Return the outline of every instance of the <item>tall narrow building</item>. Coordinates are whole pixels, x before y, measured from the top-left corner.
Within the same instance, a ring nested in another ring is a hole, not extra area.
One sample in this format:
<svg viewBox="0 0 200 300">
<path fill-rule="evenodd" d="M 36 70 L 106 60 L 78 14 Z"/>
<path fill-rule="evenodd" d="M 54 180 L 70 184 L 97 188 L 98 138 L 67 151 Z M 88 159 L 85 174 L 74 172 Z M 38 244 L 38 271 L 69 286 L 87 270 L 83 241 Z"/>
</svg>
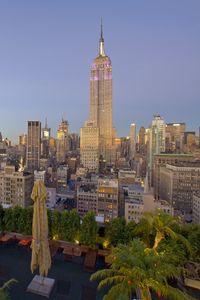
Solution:
<svg viewBox="0 0 200 300">
<path fill-rule="evenodd" d="M 134 158 L 136 150 L 136 124 L 134 123 L 133 122 L 130 126 L 130 131 L 129 135 L 130 141 L 130 157 L 128 158 L 132 159 Z"/>
<path fill-rule="evenodd" d="M 99 43 L 99 54 L 94 60 L 91 67 L 90 82 L 90 111 L 89 122 L 92 122 L 94 127 L 99 129 L 99 150 L 98 148 L 99 157 L 103 158 L 108 165 L 113 162 L 115 158 L 114 151 L 114 133 L 115 131 L 112 125 L 112 67 L 110 58 L 105 54 L 103 33 L 102 24 L 101 25 L 101 31 Z"/>
<path fill-rule="evenodd" d="M 64 163 L 66 159 L 67 151 L 69 150 L 68 143 L 68 129 L 69 125 L 68 121 L 62 119 L 61 124 L 60 122 L 59 128 L 57 132 L 56 150 L 56 158 L 58 163 Z"/>
<path fill-rule="evenodd" d="M 28 125 L 27 144 L 27 159 L 26 161 L 27 169 L 32 172 L 39 169 L 39 164 L 41 152 L 41 122 L 39 121 L 28 121 Z"/>
<path fill-rule="evenodd" d="M 154 115 L 154 120 L 153 118 L 152 123 L 149 132 L 149 142 L 148 149 L 148 162 L 149 182 L 151 186 L 153 183 L 153 171 L 154 159 L 154 155 L 159 154 L 165 152 L 165 146 L 166 128 L 166 124 L 163 118 L 159 115 Z"/>
<path fill-rule="evenodd" d="M 101 25 L 101 31 L 99 45 L 99 54 L 94 60 L 91 67 L 90 86 L 90 120 L 94 122 L 95 126 L 99 128 L 99 154 L 103 156 L 107 163 L 112 162 L 113 131 L 112 120 L 112 67 L 110 58 L 105 54 L 103 33 L 102 24 Z"/>
</svg>

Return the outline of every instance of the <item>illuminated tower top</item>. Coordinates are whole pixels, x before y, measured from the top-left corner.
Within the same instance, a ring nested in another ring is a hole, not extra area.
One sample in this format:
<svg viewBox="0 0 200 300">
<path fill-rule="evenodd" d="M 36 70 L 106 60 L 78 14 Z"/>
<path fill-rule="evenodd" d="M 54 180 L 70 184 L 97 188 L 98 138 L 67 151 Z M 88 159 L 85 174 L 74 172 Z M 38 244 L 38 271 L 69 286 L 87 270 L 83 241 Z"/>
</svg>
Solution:
<svg viewBox="0 0 200 300">
<path fill-rule="evenodd" d="M 102 18 L 101 21 L 101 31 L 99 45 L 99 56 L 101 56 L 105 57 L 106 55 L 105 56 L 104 44 L 103 31 Z"/>
</svg>

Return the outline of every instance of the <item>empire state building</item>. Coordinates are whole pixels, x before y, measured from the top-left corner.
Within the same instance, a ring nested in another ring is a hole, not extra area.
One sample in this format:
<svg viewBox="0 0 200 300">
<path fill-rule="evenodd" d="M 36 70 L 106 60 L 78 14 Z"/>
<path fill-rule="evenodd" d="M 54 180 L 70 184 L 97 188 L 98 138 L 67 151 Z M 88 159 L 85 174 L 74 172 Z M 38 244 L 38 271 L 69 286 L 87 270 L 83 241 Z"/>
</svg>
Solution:
<svg viewBox="0 0 200 300">
<path fill-rule="evenodd" d="M 99 54 L 94 60 L 91 67 L 90 82 L 90 111 L 89 120 L 86 124 L 81 130 L 81 149 L 85 146 L 83 141 L 84 139 L 84 128 L 89 127 L 90 125 L 91 130 L 87 129 L 87 132 L 91 131 L 94 137 L 87 138 L 87 147 L 88 151 L 92 149 L 94 150 L 94 144 L 89 145 L 89 140 L 95 140 L 98 149 L 98 153 L 92 155 L 86 155 L 87 157 L 91 157 L 94 161 L 99 160 L 100 156 L 108 164 L 113 162 L 114 153 L 113 149 L 114 149 L 113 143 L 114 139 L 114 130 L 112 124 L 112 67 L 110 58 L 105 54 L 103 32 L 101 24 L 101 31 L 99 43 Z M 90 165 L 90 162 L 82 159 L 83 164 L 87 167 Z M 98 137 L 95 138 L 95 133 Z M 98 158 L 94 157 L 98 156 Z"/>
</svg>

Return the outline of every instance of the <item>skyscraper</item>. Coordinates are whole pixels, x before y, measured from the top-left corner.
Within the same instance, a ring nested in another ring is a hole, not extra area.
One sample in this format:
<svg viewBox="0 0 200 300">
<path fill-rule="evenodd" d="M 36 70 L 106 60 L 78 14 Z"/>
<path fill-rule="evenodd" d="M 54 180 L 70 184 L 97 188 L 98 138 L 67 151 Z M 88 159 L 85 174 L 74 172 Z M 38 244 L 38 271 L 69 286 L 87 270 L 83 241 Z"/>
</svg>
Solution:
<svg viewBox="0 0 200 300">
<path fill-rule="evenodd" d="M 89 122 L 93 122 L 95 128 L 99 128 L 99 158 L 101 155 L 106 162 L 108 164 L 114 161 L 114 134 L 115 130 L 112 126 L 112 67 L 110 58 L 105 54 L 103 33 L 102 24 L 101 25 L 101 31 L 99 45 L 99 54 L 94 60 L 91 67 L 90 84 L 90 111 Z"/>
<path fill-rule="evenodd" d="M 62 119 L 61 123 L 57 132 L 56 151 L 57 149 L 56 155 L 57 161 L 58 163 L 62 163 L 65 162 L 67 152 L 69 147 L 68 146 L 68 128 L 69 126 L 68 121 Z"/>
<path fill-rule="evenodd" d="M 90 120 L 94 121 L 95 125 L 99 128 L 100 142 L 100 155 L 109 163 L 112 159 L 113 132 L 112 121 L 112 67 L 110 58 L 105 54 L 103 33 L 102 24 L 101 25 L 101 32 L 99 44 L 99 54 L 94 60 L 91 67 L 90 86 Z"/>
<path fill-rule="evenodd" d="M 41 122 L 39 121 L 28 121 L 28 126 L 27 145 L 27 162 L 26 162 L 28 170 L 32 172 L 35 170 L 39 169 L 39 163 L 41 152 Z"/>
<path fill-rule="evenodd" d="M 130 126 L 130 135 L 129 133 L 130 141 L 130 159 L 133 159 L 135 155 L 136 147 L 136 124 L 134 123 L 133 122 Z"/>
<path fill-rule="evenodd" d="M 165 152 L 165 135 L 166 126 L 165 122 L 161 116 L 159 115 L 154 115 L 154 120 L 153 118 L 149 133 L 150 137 L 149 142 L 149 149 L 148 166 L 150 183 L 152 186 L 153 180 L 152 175 L 154 160 L 154 156 L 155 154 L 159 154 L 163 152 Z"/>
<path fill-rule="evenodd" d="M 42 128 L 41 133 L 41 154 L 43 158 L 48 158 L 49 156 L 49 142 L 51 135 L 51 130 L 52 129 L 48 128 L 47 122 L 47 118 L 45 122 L 45 126 L 46 127 Z"/>
<path fill-rule="evenodd" d="M 81 140 L 80 146 L 81 162 L 84 166 L 86 168 L 90 171 L 98 171 L 99 167 L 99 128 L 94 126 L 93 122 L 91 121 L 87 121 L 86 123 L 85 121 L 85 125 L 80 131 L 80 142 Z"/>
</svg>

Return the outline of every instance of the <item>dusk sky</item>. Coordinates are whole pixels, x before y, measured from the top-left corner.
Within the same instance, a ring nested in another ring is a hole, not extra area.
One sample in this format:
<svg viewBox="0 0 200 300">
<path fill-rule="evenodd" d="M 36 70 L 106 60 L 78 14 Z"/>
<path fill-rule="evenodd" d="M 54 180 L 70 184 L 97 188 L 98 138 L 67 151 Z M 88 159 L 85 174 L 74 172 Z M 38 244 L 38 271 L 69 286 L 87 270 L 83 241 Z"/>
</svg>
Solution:
<svg viewBox="0 0 200 300">
<path fill-rule="evenodd" d="M 154 114 L 159 114 L 164 117 L 166 122 L 186 122 L 188 130 L 197 131 L 200 124 L 200 0 L 135 0 L 113 1 L 77 0 L 71 1 L 63 0 L 0 0 L 0 130 L 3 136 L 17 142 L 19 134 L 27 131 L 27 120 L 41 120 L 44 126 L 45 117 L 48 117 L 48 124 L 54 136 L 62 117 L 68 120 L 70 125 L 70 132 L 79 132 L 89 114 L 89 87 L 90 67 L 93 60 L 98 54 L 98 47 L 100 32 L 100 21 L 102 16 L 106 54 L 111 58 L 113 70 L 113 121 L 119 136 L 128 136 L 130 123 L 135 122 L 138 130 L 141 125 L 148 127 Z"/>
</svg>

